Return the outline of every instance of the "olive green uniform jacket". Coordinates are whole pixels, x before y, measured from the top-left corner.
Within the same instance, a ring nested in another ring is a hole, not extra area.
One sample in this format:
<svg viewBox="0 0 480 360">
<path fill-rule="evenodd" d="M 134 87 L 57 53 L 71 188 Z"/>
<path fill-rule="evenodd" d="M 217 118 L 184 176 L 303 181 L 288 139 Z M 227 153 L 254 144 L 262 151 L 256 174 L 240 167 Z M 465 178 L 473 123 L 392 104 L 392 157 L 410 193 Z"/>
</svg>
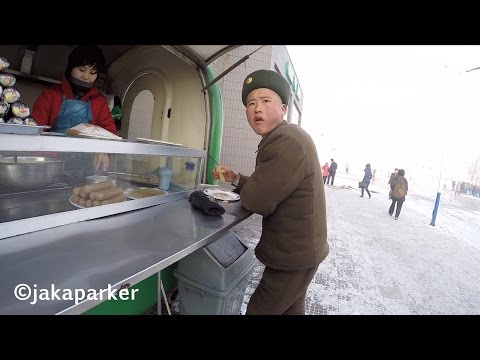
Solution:
<svg viewBox="0 0 480 360">
<path fill-rule="evenodd" d="M 259 143 L 254 174 L 249 177 L 240 174 L 240 179 L 235 191 L 240 194 L 242 205 L 248 210 L 263 216 L 261 238 L 255 249 L 256 256 L 266 266 L 280 270 L 297 270 L 315 267 L 325 259 L 329 251 L 327 237 L 326 208 L 322 172 L 314 143 L 310 136 L 300 127 L 284 121 Z"/>
</svg>

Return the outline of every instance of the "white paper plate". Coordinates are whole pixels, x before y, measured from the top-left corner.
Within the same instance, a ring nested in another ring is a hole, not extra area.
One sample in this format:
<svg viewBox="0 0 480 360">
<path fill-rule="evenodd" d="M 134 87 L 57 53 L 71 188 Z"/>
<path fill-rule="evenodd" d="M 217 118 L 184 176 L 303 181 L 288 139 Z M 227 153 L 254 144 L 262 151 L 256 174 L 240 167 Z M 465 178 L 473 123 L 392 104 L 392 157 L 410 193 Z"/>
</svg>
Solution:
<svg viewBox="0 0 480 360">
<path fill-rule="evenodd" d="M 70 203 L 74 206 L 78 208 L 82 208 L 80 209 L 87 208 L 84 206 L 82 206 L 78 204 L 73 201 L 73 197 L 76 195 L 71 195 L 69 199 Z M 127 199 L 124 200 L 127 201 Z M 98 206 L 94 206 L 97 207 L 98 207 Z M 102 205 L 98 205 L 100 206 Z M 92 207 L 93 209 L 93 206 Z"/>
<path fill-rule="evenodd" d="M 66 134 L 66 136 L 73 137 L 78 137 L 94 139 L 108 140 L 117 141 L 127 141 L 120 137 L 116 138 L 112 137 L 97 135 L 79 134 L 71 135 L 73 134 Z"/>
<path fill-rule="evenodd" d="M 230 202 L 228 201 L 237 201 L 240 199 L 240 195 L 236 193 L 228 191 L 221 190 L 215 189 L 205 189 L 204 192 L 206 195 L 211 196 L 218 200 Z"/>
<path fill-rule="evenodd" d="M 165 195 L 168 193 L 165 191 L 160 189 L 154 188 L 145 188 L 131 189 L 132 188 L 124 190 L 124 193 L 126 197 L 133 200 L 137 199 L 141 199 L 153 196 Z M 135 196 L 135 191 L 138 190 L 144 190 L 142 189 L 147 189 L 156 192 L 156 195 L 141 196 Z"/>
<path fill-rule="evenodd" d="M 152 143 L 164 145 L 176 146 L 185 147 L 185 145 L 171 142 L 158 140 L 145 138 L 137 137 L 136 140 L 140 142 Z"/>
</svg>

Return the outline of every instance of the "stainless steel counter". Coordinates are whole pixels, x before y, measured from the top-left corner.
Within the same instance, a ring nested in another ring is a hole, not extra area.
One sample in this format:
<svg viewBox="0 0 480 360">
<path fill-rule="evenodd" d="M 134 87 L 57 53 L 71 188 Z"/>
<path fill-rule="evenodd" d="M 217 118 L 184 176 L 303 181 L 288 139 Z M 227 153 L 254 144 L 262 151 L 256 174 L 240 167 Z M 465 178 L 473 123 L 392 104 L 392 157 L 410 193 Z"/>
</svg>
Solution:
<svg viewBox="0 0 480 360">
<path fill-rule="evenodd" d="M 77 304 L 72 300 L 65 299 L 67 291 L 95 289 L 106 289 L 110 284 L 114 290 L 125 284 L 136 284 L 202 247 L 221 237 L 231 228 L 251 215 L 239 203 L 221 203 L 226 209 L 225 215 L 218 217 L 206 216 L 186 199 L 183 199 L 164 204 L 98 219 L 60 226 L 0 240 L 0 314 L 55 314 L 59 313 L 80 314 L 103 301 L 98 299 L 83 301 Z M 39 300 L 33 305 L 34 297 L 21 301 L 15 297 L 14 290 L 20 284 L 25 284 L 40 294 L 40 289 L 52 289 L 59 290 L 57 295 L 64 298 L 49 300 Z"/>
<path fill-rule="evenodd" d="M 69 198 L 72 194 L 71 186 L 58 182 L 57 183 L 43 190 L 31 191 L 10 194 L 0 191 L 0 224 L 12 221 L 40 216 L 72 210 L 77 208 L 70 203 Z"/>
</svg>

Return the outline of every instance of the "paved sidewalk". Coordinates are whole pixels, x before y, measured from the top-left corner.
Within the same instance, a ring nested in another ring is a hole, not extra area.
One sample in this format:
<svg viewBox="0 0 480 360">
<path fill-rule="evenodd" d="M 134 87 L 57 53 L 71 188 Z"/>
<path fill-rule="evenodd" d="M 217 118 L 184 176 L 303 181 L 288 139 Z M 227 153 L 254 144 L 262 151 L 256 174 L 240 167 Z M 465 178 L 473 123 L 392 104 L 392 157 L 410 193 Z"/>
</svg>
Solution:
<svg viewBox="0 0 480 360">
<path fill-rule="evenodd" d="M 327 209 L 328 233 L 330 253 L 320 266 L 308 290 L 306 300 L 306 314 L 312 315 L 337 314 L 480 314 L 480 286 L 477 281 L 480 270 L 480 249 L 442 229 L 429 227 L 426 215 L 416 211 L 413 205 L 410 209 L 407 201 L 398 222 L 387 214 L 389 202 L 385 195 L 378 192 L 372 194 L 372 199 L 360 198 L 358 189 L 344 185 L 336 178 L 336 186 L 325 186 Z M 257 244 L 261 234 L 261 216 L 255 214 L 232 229 L 245 243 L 253 248 Z M 244 315 L 249 298 L 258 284 L 264 268 L 258 260 L 249 281 L 242 309 Z"/>
</svg>

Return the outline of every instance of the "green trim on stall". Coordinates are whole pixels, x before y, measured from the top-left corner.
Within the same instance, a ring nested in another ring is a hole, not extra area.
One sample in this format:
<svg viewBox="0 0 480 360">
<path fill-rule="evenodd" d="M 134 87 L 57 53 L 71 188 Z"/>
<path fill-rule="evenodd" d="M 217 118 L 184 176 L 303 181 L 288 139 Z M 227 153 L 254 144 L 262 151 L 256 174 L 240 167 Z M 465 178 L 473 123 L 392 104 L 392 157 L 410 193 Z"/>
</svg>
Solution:
<svg viewBox="0 0 480 360">
<path fill-rule="evenodd" d="M 141 315 L 143 314 L 157 304 L 157 273 L 151 276 L 135 285 L 133 285 L 128 289 L 138 289 L 133 300 L 128 300 L 114 299 L 105 301 L 82 314 L 85 315 Z M 173 274 L 173 271 L 176 265 L 176 263 L 160 271 L 161 273 L 161 277 L 164 287 L 165 292 L 167 295 L 177 287 L 177 280 Z"/>
<path fill-rule="evenodd" d="M 212 171 L 217 164 L 214 162 L 220 163 L 220 153 L 223 134 L 223 111 L 221 95 L 218 82 L 211 86 L 208 90 L 210 105 L 210 110 L 211 122 L 208 149 L 209 156 L 207 161 L 206 184 L 216 184 L 218 180 L 213 178 Z M 208 81 L 209 82 L 215 78 L 215 74 L 209 65 L 205 70 L 205 75 Z"/>
</svg>

